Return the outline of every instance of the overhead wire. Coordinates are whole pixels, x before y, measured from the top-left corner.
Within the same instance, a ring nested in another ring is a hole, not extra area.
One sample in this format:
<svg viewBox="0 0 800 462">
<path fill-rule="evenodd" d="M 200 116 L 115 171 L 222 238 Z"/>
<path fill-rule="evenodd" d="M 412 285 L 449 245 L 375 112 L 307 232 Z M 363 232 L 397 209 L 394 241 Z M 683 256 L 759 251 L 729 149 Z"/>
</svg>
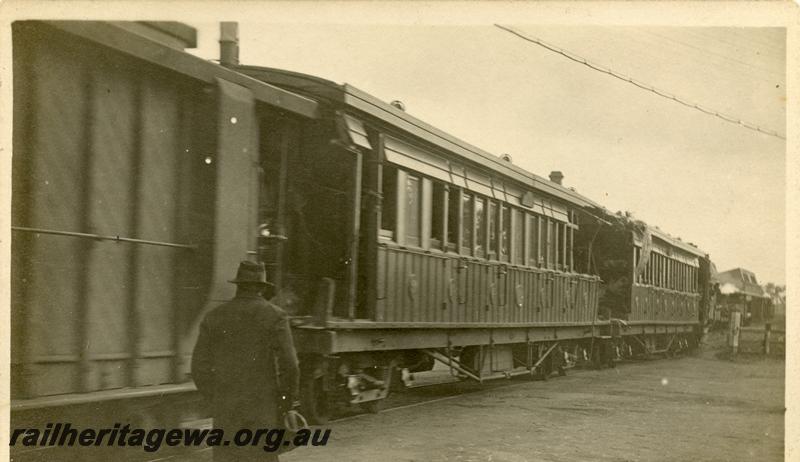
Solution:
<svg viewBox="0 0 800 462">
<path fill-rule="evenodd" d="M 746 77 L 750 80 L 762 82 L 772 88 L 777 84 L 783 85 L 784 79 L 778 69 L 767 70 L 744 65 L 740 62 L 729 60 L 705 48 L 688 46 L 670 39 L 661 37 L 648 31 L 638 28 L 634 31 L 630 31 L 636 34 L 630 38 L 642 44 L 653 45 L 647 47 L 656 50 L 664 50 L 665 41 L 672 41 L 676 46 L 685 47 L 686 53 L 680 53 L 680 61 L 683 65 L 688 61 L 701 62 L 705 65 L 713 64 L 719 71 L 715 75 L 725 78 L 732 76 L 736 78 Z M 646 53 L 650 56 L 660 53 L 657 58 L 664 61 L 668 57 L 659 51 L 654 53 Z M 687 37 L 697 37 L 692 35 L 687 31 Z M 731 72 L 724 72 L 725 68 Z"/>
<path fill-rule="evenodd" d="M 727 115 L 721 112 L 687 100 L 643 82 L 594 63 L 581 56 L 547 43 L 537 38 L 528 36 L 507 26 L 495 24 L 496 27 L 512 34 L 527 41 L 538 45 L 548 50 L 561 55 L 573 61 L 588 67 L 594 70 L 611 76 L 662 97 L 676 102 L 682 105 L 699 111 L 736 125 L 770 136 L 785 140 L 785 136 L 775 131 L 766 129 L 754 124 L 733 116 Z"/>
<path fill-rule="evenodd" d="M 702 52 L 719 58 L 726 61 L 739 64 L 758 71 L 776 76 L 780 76 L 780 74 L 773 70 L 768 70 L 752 64 L 737 59 L 724 54 L 702 49 L 695 46 L 689 43 L 669 37 L 650 31 L 641 31 L 647 34 L 661 39 L 666 40 L 684 47 Z"/>
</svg>

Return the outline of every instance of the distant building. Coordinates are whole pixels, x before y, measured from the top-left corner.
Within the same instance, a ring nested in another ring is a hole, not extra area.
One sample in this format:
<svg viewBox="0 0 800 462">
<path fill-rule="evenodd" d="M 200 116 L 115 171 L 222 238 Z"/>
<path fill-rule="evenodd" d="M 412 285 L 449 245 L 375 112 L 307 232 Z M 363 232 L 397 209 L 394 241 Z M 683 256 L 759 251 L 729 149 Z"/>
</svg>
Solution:
<svg viewBox="0 0 800 462">
<path fill-rule="evenodd" d="M 763 321 L 773 317 L 772 300 L 759 284 L 754 273 L 743 268 L 737 268 L 718 273 L 717 278 L 719 283 L 717 301 L 723 313 L 738 311 L 742 313 L 743 323 L 748 324 L 753 321 Z"/>
</svg>

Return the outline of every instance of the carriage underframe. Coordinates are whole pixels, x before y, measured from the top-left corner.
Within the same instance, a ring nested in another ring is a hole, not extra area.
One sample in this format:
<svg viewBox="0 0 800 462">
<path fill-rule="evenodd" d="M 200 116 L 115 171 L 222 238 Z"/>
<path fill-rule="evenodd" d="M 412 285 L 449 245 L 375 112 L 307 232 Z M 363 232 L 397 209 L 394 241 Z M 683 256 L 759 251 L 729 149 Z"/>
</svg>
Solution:
<svg viewBox="0 0 800 462">
<path fill-rule="evenodd" d="M 445 366 L 453 377 L 480 382 L 523 375 L 544 381 L 555 372 L 562 376 L 571 367 L 612 367 L 620 360 L 647 358 L 657 355 L 671 356 L 694 348 L 698 343 L 696 323 L 628 323 L 603 321 L 594 324 L 508 327 L 410 328 L 406 329 L 367 327 L 362 324 L 342 322 L 337 329 L 305 327 L 295 329 L 296 342 L 300 348 L 304 410 L 315 422 L 326 422 L 334 408 L 344 405 L 357 405 L 373 412 L 378 410 L 381 402 L 393 391 L 402 390 L 412 382 L 414 373 L 432 370 L 436 361 Z"/>
</svg>

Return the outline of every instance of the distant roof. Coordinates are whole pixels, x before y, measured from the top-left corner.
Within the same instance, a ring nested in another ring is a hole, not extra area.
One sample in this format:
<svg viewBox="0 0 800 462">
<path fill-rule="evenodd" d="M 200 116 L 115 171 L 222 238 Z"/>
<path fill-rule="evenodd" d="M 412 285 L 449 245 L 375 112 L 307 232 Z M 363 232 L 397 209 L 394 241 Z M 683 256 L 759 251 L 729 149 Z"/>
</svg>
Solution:
<svg viewBox="0 0 800 462">
<path fill-rule="evenodd" d="M 727 271 L 718 273 L 717 277 L 722 287 L 727 287 L 726 293 L 739 293 L 759 297 L 765 296 L 764 291 L 758 283 L 754 273 L 743 268 L 735 268 Z"/>
<path fill-rule="evenodd" d="M 707 253 L 693 244 L 681 240 L 657 228 L 650 227 L 651 233 L 666 242 L 685 251 L 700 257 L 705 257 Z"/>
</svg>

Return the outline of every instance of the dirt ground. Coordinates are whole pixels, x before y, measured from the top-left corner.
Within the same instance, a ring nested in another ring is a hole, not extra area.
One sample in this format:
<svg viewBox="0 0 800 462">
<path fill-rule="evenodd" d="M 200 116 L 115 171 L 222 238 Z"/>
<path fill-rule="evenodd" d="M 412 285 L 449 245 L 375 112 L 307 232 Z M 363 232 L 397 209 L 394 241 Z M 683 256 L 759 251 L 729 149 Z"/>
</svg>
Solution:
<svg viewBox="0 0 800 462">
<path fill-rule="evenodd" d="M 771 461 L 783 460 L 784 440 L 784 363 L 778 359 L 741 358 L 735 363 L 719 359 L 710 348 L 697 356 L 633 363 L 598 371 L 579 371 L 544 382 L 521 382 L 411 407 L 404 407 L 333 423 L 330 443 L 327 447 L 301 448 L 281 458 L 285 462 L 346 461 L 476 461 L 499 462 L 546 461 Z"/>
<path fill-rule="evenodd" d="M 458 461 L 462 462 L 589 461 L 783 461 L 784 447 L 784 363 L 781 359 L 742 354 L 735 363 L 723 358 L 719 349 L 709 344 L 695 356 L 620 364 L 616 369 L 573 370 L 565 377 L 554 377 L 545 382 L 520 379 L 482 386 L 466 383 L 411 389 L 392 398 L 386 405 L 394 407 L 377 414 L 358 414 L 330 423 L 331 437 L 327 447 L 300 448 L 280 458 L 284 462 Z M 196 460 L 211 461 L 209 449 L 167 458 L 172 462 Z M 724 334 L 713 334 L 708 340 L 718 346 L 724 343 Z"/>
</svg>

